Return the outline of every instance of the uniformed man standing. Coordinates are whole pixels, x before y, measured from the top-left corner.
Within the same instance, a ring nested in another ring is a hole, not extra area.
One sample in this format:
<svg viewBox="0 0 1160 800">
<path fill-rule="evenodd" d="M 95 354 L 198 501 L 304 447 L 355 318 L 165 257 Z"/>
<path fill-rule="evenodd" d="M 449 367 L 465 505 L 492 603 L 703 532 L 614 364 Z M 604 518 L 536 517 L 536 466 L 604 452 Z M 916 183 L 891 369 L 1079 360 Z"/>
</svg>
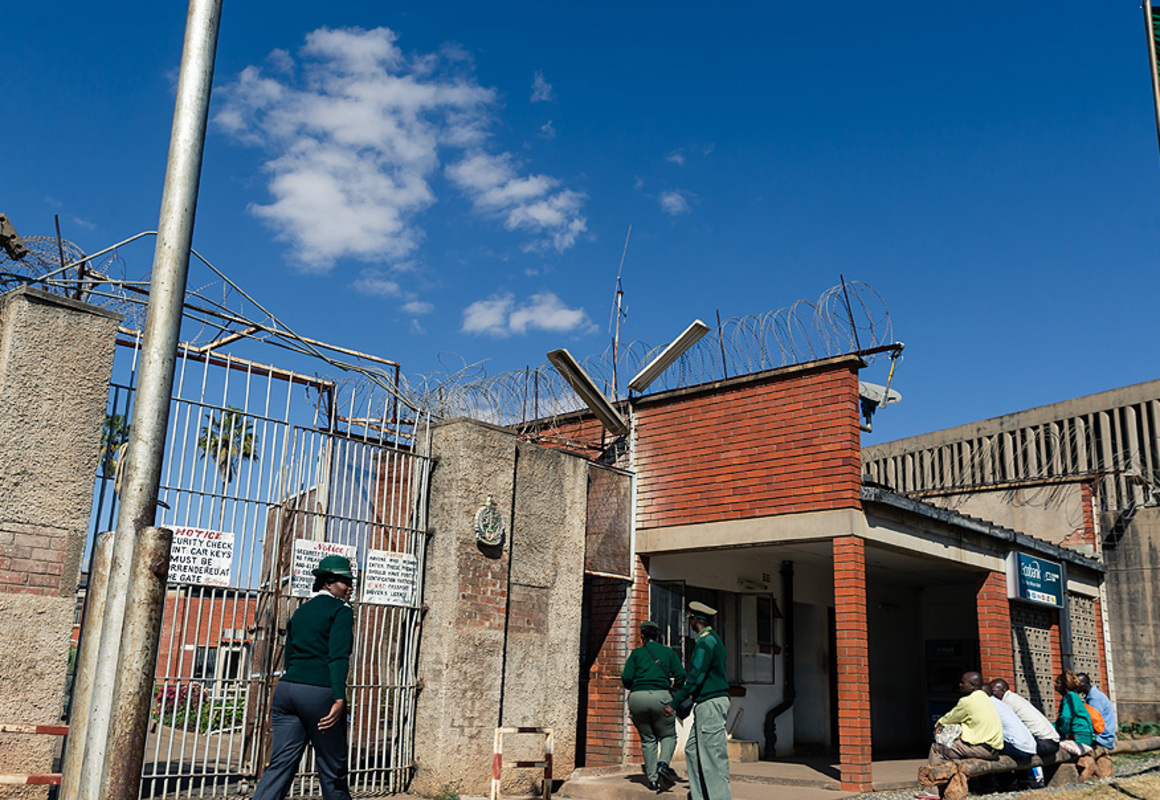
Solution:
<svg viewBox="0 0 1160 800">
<path fill-rule="evenodd" d="M 723 643 L 711 626 L 716 610 L 700 602 L 689 604 L 689 623 L 696 640 L 693 654 L 685 685 L 675 693 L 670 705 L 665 706 L 664 712 L 667 717 L 688 698 L 693 701 L 693 721 L 689 731 L 685 750 L 691 800 L 731 800 L 727 740 L 725 724 L 730 705 L 729 687 L 726 675 L 726 655 Z"/>
</svg>

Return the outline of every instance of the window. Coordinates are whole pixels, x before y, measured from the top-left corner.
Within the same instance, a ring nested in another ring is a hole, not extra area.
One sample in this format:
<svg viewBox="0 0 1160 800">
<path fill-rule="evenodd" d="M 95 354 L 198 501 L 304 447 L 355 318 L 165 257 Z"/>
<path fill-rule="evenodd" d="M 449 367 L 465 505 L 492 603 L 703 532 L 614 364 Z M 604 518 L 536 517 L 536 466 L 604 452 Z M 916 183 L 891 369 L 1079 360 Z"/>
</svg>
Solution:
<svg viewBox="0 0 1160 800">
<path fill-rule="evenodd" d="M 779 613 L 772 597 L 765 595 L 738 595 L 738 619 L 737 644 L 740 678 L 742 683 L 773 683 L 775 676 L 774 666 L 775 644 L 775 620 Z"/>
<path fill-rule="evenodd" d="M 215 670 L 217 659 L 217 647 L 196 646 L 193 668 L 191 678 L 199 680 L 212 680 L 215 676 Z"/>
</svg>

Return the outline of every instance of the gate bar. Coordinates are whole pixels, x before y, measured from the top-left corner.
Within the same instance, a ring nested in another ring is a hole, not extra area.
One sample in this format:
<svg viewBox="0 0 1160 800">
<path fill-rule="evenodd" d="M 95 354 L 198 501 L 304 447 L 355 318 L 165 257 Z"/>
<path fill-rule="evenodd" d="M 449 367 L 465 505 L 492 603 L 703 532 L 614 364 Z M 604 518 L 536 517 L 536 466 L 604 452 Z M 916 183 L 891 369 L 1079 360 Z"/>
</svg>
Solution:
<svg viewBox="0 0 1160 800">
<path fill-rule="evenodd" d="M 542 796 L 543 800 L 551 800 L 552 780 L 553 745 L 554 739 L 552 727 L 533 727 L 517 726 L 515 727 L 497 727 L 495 733 L 490 800 L 500 800 L 500 783 L 503 768 L 543 768 Z M 503 745 L 503 735 L 508 734 L 527 734 L 537 733 L 545 736 L 544 747 L 545 755 L 543 761 L 523 761 L 505 762 L 502 757 Z"/>
</svg>

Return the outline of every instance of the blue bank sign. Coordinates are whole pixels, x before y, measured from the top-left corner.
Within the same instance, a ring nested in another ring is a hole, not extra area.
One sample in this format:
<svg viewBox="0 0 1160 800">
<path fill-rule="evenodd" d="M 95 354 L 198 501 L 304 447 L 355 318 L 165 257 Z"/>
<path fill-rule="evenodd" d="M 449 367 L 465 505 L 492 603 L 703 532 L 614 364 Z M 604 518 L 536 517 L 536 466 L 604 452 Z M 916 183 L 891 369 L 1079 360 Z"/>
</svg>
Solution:
<svg viewBox="0 0 1160 800">
<path fill-rule="evenodd" d="M 1011 553 L 1008 557 L 1008 594 L 1010 598 L 1061 608 L 1063 604 L 1063 591 L 1062 568 L 1059 563 L 1020 553 Z"/>
</svg>

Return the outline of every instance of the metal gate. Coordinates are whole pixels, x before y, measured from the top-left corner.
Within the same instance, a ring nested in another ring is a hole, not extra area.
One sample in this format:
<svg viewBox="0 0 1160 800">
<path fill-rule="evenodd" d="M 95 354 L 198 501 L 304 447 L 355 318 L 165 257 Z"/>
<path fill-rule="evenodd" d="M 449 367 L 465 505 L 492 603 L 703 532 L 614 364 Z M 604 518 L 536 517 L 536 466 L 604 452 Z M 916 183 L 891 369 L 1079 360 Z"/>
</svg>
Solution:
<svg viewBox="0 0 1160 800">
<path fill-rule="evenodd" d="M 425 416 L 399 420 L 396 405 L 321 379 L 185 346 L 179 352 L 156 524 L 176 530 L 141 786 L 141 797 L 223 797 L 251 786 L 269 754 L 269 706 L 276 675 L 280 673 L 286 620 L 309 591 L 309 571 L 325 551 L 348 553 L 357 566 L 354 649 L 350 679 L 350 785 L 353 793 L 402 792 L 414 769 L 413 730 L 425 547 L 429 425 Z M 116 511 L 114 484 L 120 445 L 128 436 L 137 343 L 122 339 L 109 397 L 104 452 L 94 500 L 92 532 L 113 529 Z M 316 797 L 318 787 L 309 750 L 293 793 Z"/>
</svg>

